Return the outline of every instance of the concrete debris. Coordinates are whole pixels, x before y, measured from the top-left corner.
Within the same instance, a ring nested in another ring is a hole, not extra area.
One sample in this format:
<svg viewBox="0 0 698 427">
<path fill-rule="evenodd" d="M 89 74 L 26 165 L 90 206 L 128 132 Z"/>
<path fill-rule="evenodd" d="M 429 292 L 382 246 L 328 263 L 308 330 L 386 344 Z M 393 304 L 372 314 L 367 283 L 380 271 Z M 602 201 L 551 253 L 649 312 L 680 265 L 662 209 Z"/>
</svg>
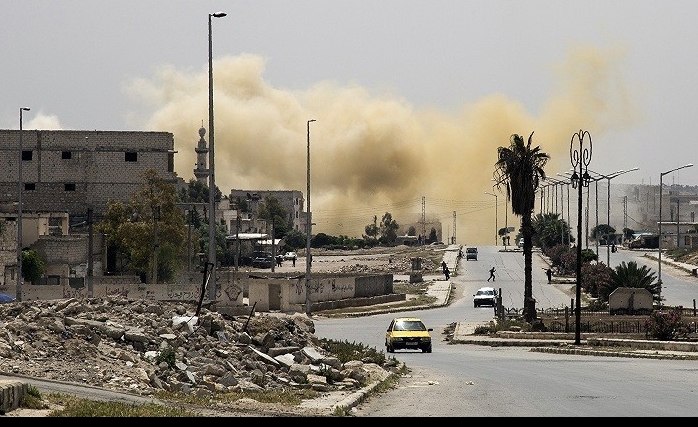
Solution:
<svg viewBox="0 0 698 427">
<path fill-rule="evenodd" d="M 17 302 L 0 305 L 0 371 L 62 381 L 76 382 L 143 395 L 151 395 L 159 390 L 205 395 L 248 390 L 262 391 L 293 387 L 323 391 L 357 390 L 378 368 L 372 364 L 353 361 L 342 365 L 339 360 L 325 352 L 314 335 L 314 323 L 304 314 L 285 315 L 258 313 L 251 317 L 230 318 L 203 308 L 196 319 L 194 303 L 188 305 L 178 302 L 129 301 L 117 298 L 91 298 Z M 377 367 L 388 372 L 391 366 Z"/>
</svg>

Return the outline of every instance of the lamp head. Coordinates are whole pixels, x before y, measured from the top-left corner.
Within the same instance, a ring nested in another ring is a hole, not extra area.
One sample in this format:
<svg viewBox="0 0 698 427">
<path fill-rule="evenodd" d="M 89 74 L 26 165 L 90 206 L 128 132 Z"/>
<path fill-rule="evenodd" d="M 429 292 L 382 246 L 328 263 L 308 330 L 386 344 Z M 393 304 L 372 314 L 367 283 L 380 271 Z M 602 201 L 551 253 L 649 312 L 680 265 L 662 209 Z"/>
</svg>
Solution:
<svg viewBox="0 0 698 427">
<path fill-rule="evenodd" d="M 20 110 L 26 111 L 30 111 L 30 108 L 25 107 L 21 107 L 23 108 L 20 108 Z"/>
<path fill-rule="evenodd" d="M 579 184 L 579 176 L 576 171 L 575 171 L 570 178 L 572 187 L 575 189 L 576 189 Z"/>
<path fill-rule="evenodd" d="M 228 15 L 224 12 L 220 11 L 209 15 L 210 16 L 218 18 L 227 16 Z"/>
</svg>

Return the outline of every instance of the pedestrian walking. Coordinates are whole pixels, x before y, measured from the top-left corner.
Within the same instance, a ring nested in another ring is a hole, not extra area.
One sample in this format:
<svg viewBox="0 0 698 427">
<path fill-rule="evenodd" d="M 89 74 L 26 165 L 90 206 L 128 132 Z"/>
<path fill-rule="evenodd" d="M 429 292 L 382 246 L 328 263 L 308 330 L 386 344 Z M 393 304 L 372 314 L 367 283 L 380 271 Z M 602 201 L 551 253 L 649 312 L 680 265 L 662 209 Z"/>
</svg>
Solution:
<svg viewBox="0 0 698 427">
<path fill-rule="evenodd" d="M 450 271 L 447 266 L 446 266 L 443 271 L 445 276 L 446 280 L 449 280 L 450 278 Z"/>
<path fill-rule="evenodd" d="M 294 254 L 292 258 L 293 267 L 295 267 L 296 261 L 296 255 Z"/>
<path fill-rule="evenodd" d="M 489 283 L 490 279 L 495 282 L 495 267 L 492 267 L 489 271 L 490 275 L 488 279 L 487 280 Z"/>
<path fill-rule="evenodd" d="M 444 275 L 447 268 L 447 264 L 442 260 L 441 266 L 442 268 L 442 272 L 444 272 Z"/>
<path fill-rule="evenodd" d="M 551 268 L 547 268 L 546 271 L 546 273 L 549 285 L 551 282 L 552 276 L 552 272 Z"/>
</svg>

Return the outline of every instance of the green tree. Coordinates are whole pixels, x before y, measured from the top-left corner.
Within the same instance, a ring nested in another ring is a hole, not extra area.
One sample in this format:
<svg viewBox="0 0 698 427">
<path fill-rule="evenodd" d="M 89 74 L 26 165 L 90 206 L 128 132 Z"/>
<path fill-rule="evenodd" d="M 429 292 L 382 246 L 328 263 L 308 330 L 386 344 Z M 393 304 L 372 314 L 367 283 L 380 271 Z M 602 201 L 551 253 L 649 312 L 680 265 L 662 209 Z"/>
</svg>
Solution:
<svg viewBox="0 0 698 427">
<path fill-rule="evenodd" d="M 591 229 L 591 238 L 597 241 L 603 240 L 607 245 L 609 242 L 609 236 L 616 234 L 616 229 L 608 224 L 599 224 Z"/>
<path fill-rule="evenodd" d="M 289 230 L 284 237 L 284 241 L 287 247 L 294 249 L 303 248 L 307 245 L 307 235 L 297 230 Z"/>
<path fill-rule="evenodd" d="M 397 231 L 399 227 L 398 223 L 394 220 L 389 212 L 386 212 L 383 216 L 379 227 L 381 236 L 379 240 L 382 244 L 389 246 L 394 245 L 396 241 L 397 237 Z"/>
<path fill-rule="evenodd" d="M 582 264 L 581 288 L 584 292 L 592 297 L 597 298 L 600 296 L 600 289 L 607 287 L 611 281 L 612 269 L 603 263 L 596 263 L 586 262 Z M 608 302 L 607 297 L 604 301 L 602 297 L 603 302 Z"/>
<path fill-rule="evenodd" d="M 103 219 L 95 228 L 99 232 L 107 234 L 107 244 L 126 258 L 129 273 L 152 279 L 154 263 L 154 251 L 158 250 L 158 281 L 170 281 L 175 277 L 186 254 L 187 228 L 182 210 L 177 204 L 179 199 L 174 185 L 161 178 L 154 169 L 144 172 L 144 183 L 142 189 L 134 195 L 129 203 L 115 202 L 108 203 Z"/>
<path fill-rule="evenodd" d="M 539 146 L 531 147 L 533 132 L 529 136 L 527 144 L 519 134 L 512 134 L 509 147 L 498 147 L 498 159 L 495 165 L 495 184 L 500 191 L 505 187 L 507 200 L 511 200 L 512 213 L 521 217 L 521 230 L 524 240 L 523 250 L 524 256 L 524 319 L 531 324 L 536 319 L 535 302 L 532 296 L 532 237 L 534 232 L 532 224 L 532 217 L 535 204 L 536 192 L 542 179 L 545 179 L 544 167 L 550 156 L 541 151 Z"/>
<path fill-rule="evenodd" d="M 428 241 L 430 243 L 439 241 L 438 240 L 438 236 L 435 228 L 432 227 L 430 231 Z"/>
<path fill-rule="evenodd" d="M 320 248 L 324 246 L 330 246 L 335 244 L 335 238 L 325 233 L 318 233 L 311 238 L 311 247 L 316 248 Z"/>
<path fill-rule="evenodd" d="M 374 215 L 373 219 L 373 223 L 369 224 L 365 228 L 364 240 L 370 245 L 375 245 L 378 241 L 378 236 L 380 231 L 378 227 L 377 220 L 377 216 Z"/>
<path fill-rule="evenodd" d="M 179 197 L 182 202 L 186 203 L 190 203 L 194 202 L 199 203 L 208 203 L 209 199 L 209 187 L 197 180 L 192 178 L 188 182 L 186 188 L 180 189 Z M 222 197 L 222 193 L 217 186 L 214 193 L 214 200 L 219 201 Z"/>
<path fill-rule="evenodd" d="M 555 213 L 548 213 L 544 214 L 538 214 L 533 217 L 532 222 L 534 233 L 532 237 L 532 245 L 540 247 L 544 252 L 546 248 L 550 248 L 570 241 L 570 229 L 567 223 L 563 220 L 559 218 L 559 214 Z"/>
<path fill-rule="evenodd" d="M 21 251 L 22 269 L 22 273 L 25 279 L 33 283 L 44 275 L 45 270 L 43 261 L 40 258 L 36 250 L 32 249 L 25 249 Z"/>
<path fill-rule="evenodd" d="M 291 227 L 288 221 L 287 212 L 279 201 L 274 196 L 268 196 L 259 204 L 257 213 L 258 217 L 267 221 L 267 225 L 271 228 L 273 225 L 275 238 L 283 238 Z"/>
</svg>

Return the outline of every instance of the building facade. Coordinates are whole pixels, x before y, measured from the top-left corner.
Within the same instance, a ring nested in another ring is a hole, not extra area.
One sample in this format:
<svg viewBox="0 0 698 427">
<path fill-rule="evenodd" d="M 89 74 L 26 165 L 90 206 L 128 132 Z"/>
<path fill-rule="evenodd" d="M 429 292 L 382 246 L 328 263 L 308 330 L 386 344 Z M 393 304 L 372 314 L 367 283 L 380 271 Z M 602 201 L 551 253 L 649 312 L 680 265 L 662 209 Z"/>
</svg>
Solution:
<svg viewBox="0 0 698 427">
<path fill-rule="evenodd" d="M 302 192 L 297 190 L 242 190 L 234 189 L 230 192 L 229 199 L 231 204 L 236 204 L 238 200 L 244 201 L 247 207 L 246 212 L 237 212 L 241 219 L 240 224 L 240 232 L 247 233 L 267 233 L 271 231 L 266 229 L 270 225 L 263 221 L 259 221 L 257 215 L 259 203 L 270 197 L 274 197 L 285 210 L 287 214 L 288 223 L 291 229 L 305 233 L 307 223 L 304 208 L 304 198 Z M 230 224 L 229 229 L 233 235 L 236 229 L 236 224 Z"/>
<path fill-rule="evenodd" d="M 146 170 L 153 169 L 163 178 L 176 184 L 182 184 L 174 171 L 174 138 L 171 132 L 106 131 L 44 130 L 23 130 L 21 153 L 19 143 L 19 130 L 0 130 L 0 203 L 12 203 L 18 200 L 19 159 L 22 158 L 22 199 L 23 211 L 66 212 L 71 218 L 71 223 L 85 220 L 87 208 L 92 208 L 97 216 L 101 215 L 110 201 L 129 201 L 131 196 L 139 190 L 143 182 L 143 175 Z"/>
</svg>

